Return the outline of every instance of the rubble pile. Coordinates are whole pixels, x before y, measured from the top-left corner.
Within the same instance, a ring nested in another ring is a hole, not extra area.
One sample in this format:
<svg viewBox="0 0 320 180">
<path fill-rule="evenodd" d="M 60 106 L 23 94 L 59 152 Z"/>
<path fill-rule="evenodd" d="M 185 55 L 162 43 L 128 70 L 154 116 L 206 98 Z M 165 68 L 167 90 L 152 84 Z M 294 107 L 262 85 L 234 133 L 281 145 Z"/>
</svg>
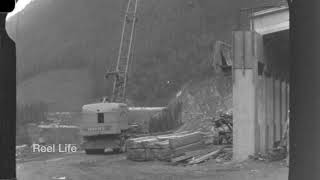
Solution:
<svg viewBox="0 0 320 180">
<path fill-rule="evenodd" d="M 127 142 L 127 159 L 135 161 L 149 161 L 153 160 L 168 161 L 175 157 L 180 156 L 189 151 L 200 149 L 204 147 L 204 140 L 202 132 L 181 132 L 179 133 L 175 133 L 163 135 L 155 136 L 149 136 L 137 138 L 129 139 Z"/>
<path fill-rule="evenodd" d="M 216 161 L 216 162 L 231 161 L 232 159 L 232 148 L 226 148 L 217 156 Z"/>
<path fill-rule="evenodd" d="M 181 119 L 182 125 L 177 132 L 188 131 L 196 131 L 209 132 L 213 126 L 212 121 L 217 115 L 219 111 L 226 112 L 232 110 L 232 75 L 225 75 L 220 73 L 216 73 L 206 78 L 202 78 L 197 80 L 191 81 L 184 86 L 177 94 L 173 101 L 178 101 L 182 103 L 182 115 Z"/>
<path fill-rule="evenodd" d="M 222 113 L 222 111 L 219 115 L 219 117 L 214 120 L 214 127 L 218 133 L 218 144 L 232 144 L 232 140 L 233 134 L 232 135 L 233 129 L 233 120 L 232 115 L 230 112 Z"/>
<path fill-rule="evenodd" d="M 222 112 L 223 111 L 219 112 L 217 116 L 205 119 L 204 120 L 206 121 L 201 123 L 202 126 L 197 130 L 204 134 L 205 142 L 207 144 L 223 145 L 224 144 L 232 144 L 232 140 L 233 124 L 232 111 Z"/>
</svg>

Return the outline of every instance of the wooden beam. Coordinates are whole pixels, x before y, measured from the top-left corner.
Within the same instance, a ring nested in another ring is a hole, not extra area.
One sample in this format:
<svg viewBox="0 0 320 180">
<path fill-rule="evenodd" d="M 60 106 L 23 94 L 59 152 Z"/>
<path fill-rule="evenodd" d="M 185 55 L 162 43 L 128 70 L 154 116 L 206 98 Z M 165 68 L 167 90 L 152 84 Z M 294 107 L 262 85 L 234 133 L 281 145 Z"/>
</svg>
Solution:
<svg viewBox="0 0 320 180">
<path fill-rule="evenodd" d="M 223 147 L 219 149 L 210 153 L 204 155 L 195 159 L 191 160 L 188 164 L 190 165 L 200 163 L 210 158 L 214 158 L 218 156 L 217 155 L 225 149 L 225 147 Z"/>
</svg>

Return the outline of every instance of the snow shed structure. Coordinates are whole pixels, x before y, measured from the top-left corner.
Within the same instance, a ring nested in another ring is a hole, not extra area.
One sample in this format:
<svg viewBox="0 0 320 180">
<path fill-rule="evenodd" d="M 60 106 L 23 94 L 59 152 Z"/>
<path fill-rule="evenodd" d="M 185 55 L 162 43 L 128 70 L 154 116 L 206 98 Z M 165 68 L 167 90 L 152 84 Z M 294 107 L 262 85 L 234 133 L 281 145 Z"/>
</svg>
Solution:
<svg viewBox="0 0 320 180">
<path fill-rule="evenodd" d="M 288 117 L 289 103 L 289 28 L 289 12 L 288 7 L 283 6 L 267 9 L 252 13 L 248 21 L 249 27 L 245 29 L 237 30 L 233 32 L 233 115 L 234 123 L 233 136 L 234 149 L 233 156 L 234 160 L 239 161 L 245 160 L 251 155 L 259 153 L 264 154 L 271 150 L 276 141 L 280 141 L 285 130 Z"/>
</svg>

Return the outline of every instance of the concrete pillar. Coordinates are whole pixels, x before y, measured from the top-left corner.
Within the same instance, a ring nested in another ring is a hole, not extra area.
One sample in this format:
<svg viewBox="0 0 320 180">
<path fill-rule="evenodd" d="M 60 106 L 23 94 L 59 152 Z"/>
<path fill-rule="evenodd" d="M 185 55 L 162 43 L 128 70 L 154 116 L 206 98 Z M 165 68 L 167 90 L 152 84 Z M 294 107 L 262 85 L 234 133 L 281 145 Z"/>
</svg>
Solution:
<svg viewBox="0 0 320 180">
<path fill-rule="evenodd" d="M 267 141 L 266 130 L 267 132 L 266 113 L 266 101 L 265 78 L 262 73 L 262 75 L 259 75 L 257 81 L 257 108 L 258 126 L 259 134 L 257 134 L 259 140 L 258 145 L 259 147 L 258 152 L 265 154 L 266 152 L 267 147 L 266 145 Z"/>
<path fill-rule="evenodd" d="M 274 89 L 273 91 L 274 82 L 273 78 L 271 76 L 266 78 L 266 112 L 267 130 L 267 134 L 268 138 L 267 145 L 267 149 L 269 150 L 273 147 L 274 139 L 274 115 L 273 110 L 274 106 L 273 95 Z"/>
<path fill-rule="evenodd" d="M 275 135 L 274 140 L 276 141 L 280 141 L 281 137 L 281 103 L 281 83 L 280 79 L 276 78 L 275 80 L 274 78 L 274 115 L 275 131 Z"/>
<path fill-rule="evenodd" d="M 291 117 L 290 112 L 290 86 L 288 82 L 286 82 L 286 93 L 287 97 L 286 101 L 287 117 L 286 117 L 287 119 L 285 120 L 289 119 L 289 127 L 290 125 L 290 118 L 291 120 L 290 115 Z M 290 142 L 290 127 L 289 130 L 288 142 Z M 289 148 L 290 147 L 288 144 L 288 152 L 290 151 Z"/>
<path fill-rule="evenodd" d="M 286 83 L 283 79 L 281 82 L 281 136 L 283 136 L 283 134 L 285 131 L 287 119 L 287 110 L 288 112 L 287 105 L 287 88 Z"/>
<path fill-rule="evenodd" d="M 257 43 L 259 35 L 253 32 L 247 31 L 237 31 L 233 33 L 234 60 L 233 67 L 233 156 L 234 160 L 239 161 L 247 159 L 249 155 L 254 155 L 259 148 L 260 141 L 257 108 L 257 98 L 256 94 L 257 90 L 257 75 L 258 77 L 257 68 L 258 60 L 257 51 L 261 48 L 257 48 Z"/>
<path fill-rule="evenodd" d="M 234 160 L 241 161 L 247 159 L 249 155 L 253 155 L 255 152 L 255 122 L 254 124 L 255 118 L 255 94 L 253 80 L 254 75 L 253 70 L 248 69 L 248 70 L 235 69 L 234 74 L 235 82 L 233 86 L 233 114 L 234 118 L 233 123 L 233 130 L 234 136 L 233 140 L 234 146 L 233 145 L 234 156 Z"/>
</svg>

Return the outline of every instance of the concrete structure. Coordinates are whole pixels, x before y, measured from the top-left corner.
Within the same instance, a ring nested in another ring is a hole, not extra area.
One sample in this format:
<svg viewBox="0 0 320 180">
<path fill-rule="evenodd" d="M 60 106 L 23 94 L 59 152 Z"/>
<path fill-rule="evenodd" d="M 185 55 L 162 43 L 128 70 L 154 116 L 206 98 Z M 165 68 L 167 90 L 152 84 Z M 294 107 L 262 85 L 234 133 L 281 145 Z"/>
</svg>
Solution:
<svg viewBox="0 0 320 180">
<path fill-rule="evenodd" d="M 253 18 L 251 22 L 255 32 L 259 33 L 260 35 L 264 35 L 273 33 L 285 30 L 289 30 L 289 12 L 288 7 L 284 6 L 282 7 L 272 8 L 254 13 Z"/>
<path fill-rule="evenodd" d="M 289 12 L 287 7 L 277 7 L 253 13 L 250 23 L 251 29 L 235 31 L 233 33 L 233 91 L 234 121 L 234 160 L 239 161 L 247 159 L 249 155 L 253 155 L 259 153 L 266 153 L 273 148 L 275 142 L 280 140 L 284 131 L 286 121 L 288 117 L 288 113 L 289 105 L 288 101 L 289 57 L 289 39 L 288 35 L 289 23 Z"/>
</svg>

